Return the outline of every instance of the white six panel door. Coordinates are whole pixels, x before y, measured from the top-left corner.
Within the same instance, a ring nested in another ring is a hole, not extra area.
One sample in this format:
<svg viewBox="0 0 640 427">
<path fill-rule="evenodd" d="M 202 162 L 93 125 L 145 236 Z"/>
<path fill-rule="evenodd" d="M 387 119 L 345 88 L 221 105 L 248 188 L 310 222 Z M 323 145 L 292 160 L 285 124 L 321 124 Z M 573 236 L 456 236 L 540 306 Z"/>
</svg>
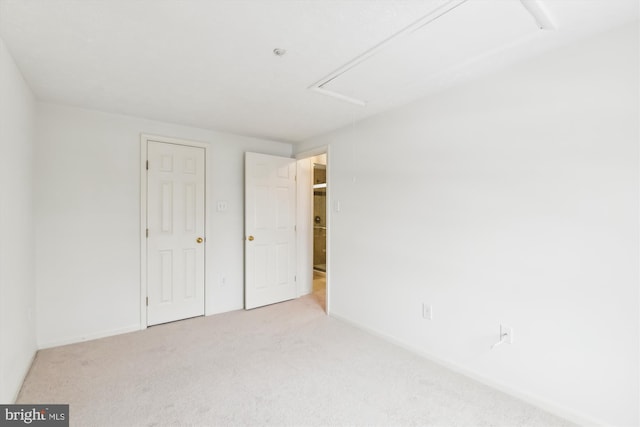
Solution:
<svg viewBox="0 0 640 427">
<path fill-rule="evenodd" d="M 153 325 L 197 316 L 204 315 L 205 195 L 205 149 L 201 148 L 161 142 L 149 141 L 147 148 L 148 169 L 147 174 L 147 226 L 148 230 L 147 245 L 147 325 Z"/>
<path fill-rule="evenodd" d="M 296 164 L 294 159 L 254 153 L 245 153 L 245 308 L 250 309 L 291 299 L 296 298 L 295 267 L 295 178 Z"/>
</svg>

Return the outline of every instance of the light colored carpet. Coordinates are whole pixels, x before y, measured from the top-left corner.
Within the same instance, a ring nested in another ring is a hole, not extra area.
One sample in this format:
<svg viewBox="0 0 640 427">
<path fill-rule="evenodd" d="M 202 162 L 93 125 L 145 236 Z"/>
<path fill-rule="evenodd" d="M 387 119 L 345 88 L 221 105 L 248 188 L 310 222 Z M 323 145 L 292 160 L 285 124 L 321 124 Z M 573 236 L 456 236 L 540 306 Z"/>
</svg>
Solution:
<svg viewBox="0 0 640 427">
<path fill-rule="evenodd" d="M 172 323 L 129 334 L 39 351 L 20 394 L 18 403 L 70 403 L 71 426 L 361 426 L 567 426 L 574 425 L 516 399 L 457 374 L 338 320 L 327 317 L 313 296 L 246 312 L 242 311 Z"/>
</svg>

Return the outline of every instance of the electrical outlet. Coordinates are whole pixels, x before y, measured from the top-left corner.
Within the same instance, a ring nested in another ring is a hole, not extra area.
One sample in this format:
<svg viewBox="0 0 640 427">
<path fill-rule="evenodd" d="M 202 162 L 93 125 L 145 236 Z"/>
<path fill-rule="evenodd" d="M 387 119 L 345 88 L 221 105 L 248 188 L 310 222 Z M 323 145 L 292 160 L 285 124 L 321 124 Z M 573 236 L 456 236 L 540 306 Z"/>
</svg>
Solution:
<svg viewBox="0 0 640 427">
<path fill-rule="evenodd" d="M 500 340 L 504 342 L 504 343 L 513 344 L 513 328 L 508 326 L 502 325 L 500 325 Z"/>
<path fill-rule="evenodd" d="M 433 315 L 432 306 L 426 303 L 423 303 L 422 308 L 422 315 L 424 319 L 431 320 L 433 319 Z"/>
<path fill-rule="evenodd" d="M 491 347 L 492 350 L 506 343 L 509 344 L 513 344 L 513 328 L 500 324 L 500 332 L 499 336 L 498 341 L 494 343 Z"/>
</svg>

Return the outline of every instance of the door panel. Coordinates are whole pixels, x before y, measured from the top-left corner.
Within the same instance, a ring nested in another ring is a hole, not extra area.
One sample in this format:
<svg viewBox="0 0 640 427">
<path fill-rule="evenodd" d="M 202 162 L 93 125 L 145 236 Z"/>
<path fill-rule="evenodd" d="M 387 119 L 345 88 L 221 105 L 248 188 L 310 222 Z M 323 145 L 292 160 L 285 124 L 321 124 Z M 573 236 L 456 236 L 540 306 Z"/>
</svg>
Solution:
<svg viewBox="0 0 640 427">
<path fill-rule="evenodd" d="M 296 164 L 294 159 L 251 153 L 245 153 L 245 308 L 249 309 L 296 298 L 295 267 L 295 176 Z"/>
<path fill-rule="evenodd" d="M 204 238 L 205 226 L 205 150 L 201 148 L 153 141 L 149 141 L 147 147 L 147 156 L 149 163 L 147 174 L 147 293 L 148 297 L 147 316 L 147 324 L 151 325 L 204 315 L 204 262 L 205 248 L 204 241 L 198 243 L 198 238 Z"/>
</svg>

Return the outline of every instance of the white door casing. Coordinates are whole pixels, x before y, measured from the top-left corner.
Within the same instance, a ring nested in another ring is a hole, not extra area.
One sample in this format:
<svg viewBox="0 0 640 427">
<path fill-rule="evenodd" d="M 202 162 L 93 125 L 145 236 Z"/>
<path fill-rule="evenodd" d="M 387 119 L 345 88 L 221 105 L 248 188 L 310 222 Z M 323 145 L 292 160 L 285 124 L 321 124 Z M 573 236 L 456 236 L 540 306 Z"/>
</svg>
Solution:
<svg viewBox="0 0 640 427">
<path fill-rule="evenodd" d="M 245 153 L 245 309 L 250 309 L 287 300 L 296 298 L 297 294 L 295 279 L 296 271 L 296 234 L 295 230 L 296 210 L 296 159 L 253 153 Z"/>
<path fill-rule="evenodd" d="M 149 140 L 147 140 L 147 225 L 148 235 L 146 239 L 147 326 L 198 316 L 204 315 L 205 249 L 205 148 L 199 147 Z"/>
</svg>

